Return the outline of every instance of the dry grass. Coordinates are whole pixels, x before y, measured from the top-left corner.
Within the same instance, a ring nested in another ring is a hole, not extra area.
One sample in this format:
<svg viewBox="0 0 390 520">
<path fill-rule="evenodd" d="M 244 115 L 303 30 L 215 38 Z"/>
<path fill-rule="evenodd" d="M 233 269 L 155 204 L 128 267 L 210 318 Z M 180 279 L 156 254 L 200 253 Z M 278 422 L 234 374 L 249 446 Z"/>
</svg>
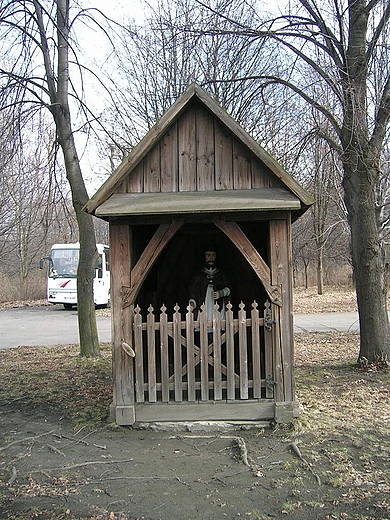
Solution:
<svg viewBox="0 0 390 520">
<path fill-rule="evenodd" d="M 296 376 L 297 396 L 302 407 L 297 438 L 302 438 L 305 445 L 305 451 L 312 467 L 321 477 L 322 482 L 334 490 L 337 502 L 333 516 L 325 517 L 332 519 L 390 519 L 390 483 L 388 465 L 390 460 L 389 439 L 390 417 L 390 370 L 362 369 L 356 365 L 359 348 L 359 335 L 355 333 L 341 333 L 331 332 L 297 334 L 295 339 L 296 355 Z"/>
<path fill-rule="evenodd" d="M 111 353 L 111 344 L 102 344 L 101 349 L 102 358 L 80 358 L 78 345 L 72 345 L 41 347 L 22 347 L 6 350 L 0 350 L 0 380 L 7 381 L 7 385 L 0 385 L 0 403 L 7 404 L 14 404 L 18 407 L 29 409 L 47 408 L 48 412 L 71 421 L 77 426 L 89 423 L 98 424 L 107 420 L 109 406 L 112 400 Z"/>
</svg>

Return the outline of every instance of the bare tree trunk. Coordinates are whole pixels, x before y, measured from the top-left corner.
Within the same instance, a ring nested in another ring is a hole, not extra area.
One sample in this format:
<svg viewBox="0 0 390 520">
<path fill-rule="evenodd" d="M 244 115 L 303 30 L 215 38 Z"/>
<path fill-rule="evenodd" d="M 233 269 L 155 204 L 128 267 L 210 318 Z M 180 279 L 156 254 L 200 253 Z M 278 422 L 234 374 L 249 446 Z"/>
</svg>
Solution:
<svg viewBox="0 0 390 520">
<path fill-rule="evenodd" d="M 320 295 L 324 294 L 323 293 L 323 247 L 319 247 L 317 251 L 317 293 Z"/>
<path fill-rule="evenodd" d="M 389 94 L 385 95 L 377 113 L 375 129 L 370 139 L 367 118 L 367 78 L 368 70 L 366 58 L 366 41 L 368 17 L 369 13 L 364 0 L 358 0 L 350 4 L 349 13 L 350 36 L 346 61 L 348 75 L 344 81 L 344 117 L 341 138 L 343 149 L 342 158 L 344 169 L 343 183 L 345 194 L 345 199 L 351 231 L 352 259 L 356 283 L 356 290 L 360 324 L 360 345 L 359 360 L 367 360 L 371 362 L 379 362 L 390 358 L 390 325 L 387 311 L 385 277 L 385 260 L 376 207 L 376 190 L 380 173 L 381 151 L 389 115 L 388 106 Z"/>
<path fill-rule="evenodd" d="M 78 316 L 80 347 L 80 354 L 84 356 L 99 356 L 100 352 L 93 295 L 93 281 L 94 269 L 97 258 L 96 242 L 92 216 L 83 211 L 83 207 L 89 199 L 82 177 L 76 149 L 70 128 L 70 124 L 64 116 L 59 126 L 58 139 L 64 155 L 67 176 L 72 190 L 72 199 L 78 224 L 80 248 L 77 282 Z"/>
<path fill-rule="evenodd" d="M 309 262 L 304 262 L 304 279 L 305 289 L 308 289 L 308 276 Z"/>
<path fill-rule="evenodd" d="M 83 211 L 83 207 L 89 199 L 81 171 L 80 164 L 75 144 L 71 123 L 68 99 L 69 65 L 69 5 L 67 0 L 57 0 L 58 67 L 57 90 L 56 104 L 52 109 L 56 125 L 58 140 L 64 155 L 66 173 L 72 192 L 72 200 L 76 215 L 79 230 L 80 252 L 77 281 L 78 315 L 80 346 L 80 354 L 86 356 L 100 356 L 99 344 L 93 295 L 93 280 L 94 268 L 97 257 L 96 243 L 92 216 Z"/>
<path fill-rule="evenodd" d="M 291 23 L 287 26 L 268 32 L 267 36 L 284 45 L 297 61 L 298 83 L 289 81 L 294 75 L 289 73 L 289 79 L 263 75 L 264 80 L 286 85 L 303 98 L 330 123 L 332 131 L 321 128 L 319 133 L 338 154 L 343 165 L 343 180 L 344 194 L 351 234 L 352 257 L 360 323 L 360 348 L 359 359 L 375 363 L 389 360 L 390 354 L 390 327 L 386 304 L 384 242 L 377 205 L 379 199 L 380 161 L 390 119 L 390 81 L 388 56 L 383 51 L 387 44 L 390 19 L 390 2 L 384 1 L 350 0 L 346 3 L 339 0 L 332 2 L 333 14 L 329 15 L 330 3 L 325 7 L 317 0 L 299 0 L 299 4 L 305 10 L 307 18 L 298 11 L 289 10 L 285 17 Z M 329 103 L 315 93 L 311 96 L 309 89 L 302 87 L 300 80 L 308 87 L 316 82 L 305 82 L 307 71 L 299 77 L 299 62 L 309 66 L 322 85 L 320 92 L 325 88 L 333 93 L 333 102 Z"/>
<path fill-rule="evenodd" d="M 82 355 L 93 356 L 100 355 L 93 296 L 93 279 L 94 267 L 97 254 L 93 222 L 93 217 L 83 211 L 83 207 L 89 199 L 80 168 L 71 121 L 69 105 L 69 53 L 71 49 L 74 54 L 76 47 L 70 46 L 69 0 L 59 0 L 43 3 L 38 0 L 23 2 L 15 1 L 2 3 L 1 22 L 9 28 L 3 34 L 15 47 L 15 62 L 10 61 L 11 71 L 0 71 L 2 79 L 1 106 L 4 110 L 13 105 L 16 115 L 15 122 L 22 123 L 21 114 L 26 115 L 28 121 L 36 111 L 44 107 L 51 112 L 56 128 L 56 139 L 63 153 L 67 178 L 71 188 L 73 205 L 78 223 L 80 247 L 80 258 L 78 270 L 78 308 L 80 351 Z M 38 60 L 39 52 L 42 57 L 42 66 Z"/>
<path fill-rule="evenodd" d="M 346 175 L 344 180 L 345 198 L 349 214 L 351 233 L 352 255 L 358 307 L 360 322 L 360 345 L 359 360 L 367 360 L 375 362 L 382 361 L 390 357 L 389 330 L 389 320 L 387 311 L 386 294 L 385 259 L 384 252 L 382 245 L 378 240 L 377 217 L 375 209 L 375 184 L 372 179 L 379 175 L 374 166 L 368 168 L 366 163 L 363 169 L 359 171 L 350 164 L 345 166 Z"/>
</svg>

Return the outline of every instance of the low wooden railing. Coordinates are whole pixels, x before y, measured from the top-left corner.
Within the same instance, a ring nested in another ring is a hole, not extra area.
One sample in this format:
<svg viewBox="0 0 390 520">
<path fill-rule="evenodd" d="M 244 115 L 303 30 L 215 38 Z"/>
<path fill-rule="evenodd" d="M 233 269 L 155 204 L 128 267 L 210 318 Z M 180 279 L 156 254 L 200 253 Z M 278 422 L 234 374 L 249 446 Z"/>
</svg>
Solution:
<svg viewBox="0 0 390 520">
<path fill-rule="evenodd" d="M 178 305 L 174 307 L 172 321 L 168 321 L 167 308 L 163 305 L 157 322 L 154 313 L 154 308 L 150 305 L 145 321 L 141 313 L 141 309 L 138 305 L 134 310 L 133 333 L 133 342 L 135 354 L 135 386 L 136 402 L 140 403 L 171 402 L 218 401 L 225 400 L 229 401 L 268 398 L 273 398 L 272 338 L 271 327 L 272 319 L 270 302 L 266 302 L 262 318 L 260 316 L 257 303 L 253 301 L 251 310 L 248 317 L 243 302 L 240 306 L 235 319 L 231 303 L 227 303 L 225 319 L 221 319 L 221 313 L 216 304 L 212 321 L 207 321 L 206 313 L 203 305 L 196 318 L 191 307 L 187 307 L 184 321 Z"/>
</svg>

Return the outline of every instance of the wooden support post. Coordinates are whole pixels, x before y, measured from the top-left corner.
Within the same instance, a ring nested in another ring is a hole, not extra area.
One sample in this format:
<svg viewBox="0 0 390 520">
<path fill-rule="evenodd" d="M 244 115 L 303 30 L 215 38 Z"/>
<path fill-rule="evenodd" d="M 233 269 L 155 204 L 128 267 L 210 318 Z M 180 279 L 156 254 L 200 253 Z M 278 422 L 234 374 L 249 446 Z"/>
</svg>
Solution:
<svg viewBox="0 0 390 520">
<path fill-rule="evenodd" d="M 244 400 L 248 399 L 248 370 L 247 347 L 247 338 L 246 315 L 245 306 L 242 301 L 239 305 L 238 318 L 239 340 L 239 356 L 240 378 L 240 399 Z"/>
<path fill-rule="evenodd" d="M 153 308 L 151 305 L 148 309 L 147 324 L 147 342 L 148 364 L 148 398 L 149 402 L 157 402 L 156 383 L 156 360 L 155 327 L 155 318 L 153 312 Z"/>
<path fill-rule="evenodd" d="M 226 345 L 227 367 L 227 400 L 235 400 L 235 387 L 234 352 L 234 321 L 233 317 L 232 304 L 229 302 L 226 307 Z"/>
<path fill-rule="evenodd" d="M 130 285 L 131 259 L 131 231 L 128 226 L 114 223 L 110 223 L 110 238 L 111 284 L 110 292 L 112 316 L 113 358 L 113 400 L 111 408 L 112 415 L 119 425 L 132 425 L 135 421 L 134 371 L 134 358 L 128 355 L 122 347 L 124 342 L 134 351 L 132 330 L 133 314 L 133 306 L 122 308 L 122 285 Z"/>
<path fill-rule="evenodd" d="M 175 401 L 180 403 L 183 399 L 183 392 L 182 369 L 182 359 L 181 332 L 181 320 L 180 307 L 176 304 L 174 308 L 173 321 L 173 330 L 174 352 L 174 363 Z"/>
<path fill-rule="evenodd" d="M 281 327 L 278 333 L 275 329 L 275 336 L 279 336 L 280 346 L 280 351 L 276 353 L 277 357 L 275 363 L 281 371 L 283 388 L 278 391 L 278 397 L 276 401 L 282 400 L 288 402 L 293 402 L 295 392 L 294 388 L 293 357 L 293 352 L 294 348 L 293 341 L 292 298 L 292 264 L 291 241 L 291 218 L 284 220 L 278 220 L 270 221 L 270 255 L 271 283 L 280 285 L 282 289 L 282 297 L 283 305 L 278 311 L 274 308 L 276 327 Z"/>
<path fill-rule="evenodd" d="M 200 329 L 200 352 L 201 382 L 201 401 L 209 401 L 209 375 L 208 371 L 209 363 L 208 340 L 207 319 L 207 315 L 204 303 L 201 307 L 201 312 L 199 313 Z"/>
<path fill-rule="evenodd" d="M 187 354 L 187 370 L 188 392 L 188 402 L 194 402 L 196 398 L 195 377 L 195 360 L 194 327 L 194 317 L 192 309 L 190 306 L 187 306 L 186 323 Z"/>
<path fill-rule="evenodd" d="M 253 398 L 261 398 L 261 369 L 260 336 L 259 314 L 257 302 L 253 302 L 252 306 L 251 317 L 252 343 L 252 360 L 253 370 L 252 368 L 253 376 Z"/>
<path fill-rule="evenodd" d="M 273 343 L 272 322 L 273 321 L 272 314 L 271 305 L 269 301 L 265 302 L 264 317 L 264 337 L 265 359 L 265 366 L 266 388 L 266 398 L 270 399 L 274 397 L 275 376 Z"/>
</svg>

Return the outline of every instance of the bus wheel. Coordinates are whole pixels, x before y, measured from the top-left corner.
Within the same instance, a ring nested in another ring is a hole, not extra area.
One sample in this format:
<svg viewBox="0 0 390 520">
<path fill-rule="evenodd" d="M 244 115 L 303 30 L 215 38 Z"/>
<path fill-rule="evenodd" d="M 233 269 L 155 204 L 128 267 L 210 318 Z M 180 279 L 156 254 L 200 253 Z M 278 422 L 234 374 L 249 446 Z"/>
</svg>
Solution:
<svg viewBox="0 0 390 520">
<path fill-rule="evenodd" d="M 70 310 L 72 309 L 73 305 L 68 303 L 64 303 L 63 305 L 65 309 Z"/>
</svg>

